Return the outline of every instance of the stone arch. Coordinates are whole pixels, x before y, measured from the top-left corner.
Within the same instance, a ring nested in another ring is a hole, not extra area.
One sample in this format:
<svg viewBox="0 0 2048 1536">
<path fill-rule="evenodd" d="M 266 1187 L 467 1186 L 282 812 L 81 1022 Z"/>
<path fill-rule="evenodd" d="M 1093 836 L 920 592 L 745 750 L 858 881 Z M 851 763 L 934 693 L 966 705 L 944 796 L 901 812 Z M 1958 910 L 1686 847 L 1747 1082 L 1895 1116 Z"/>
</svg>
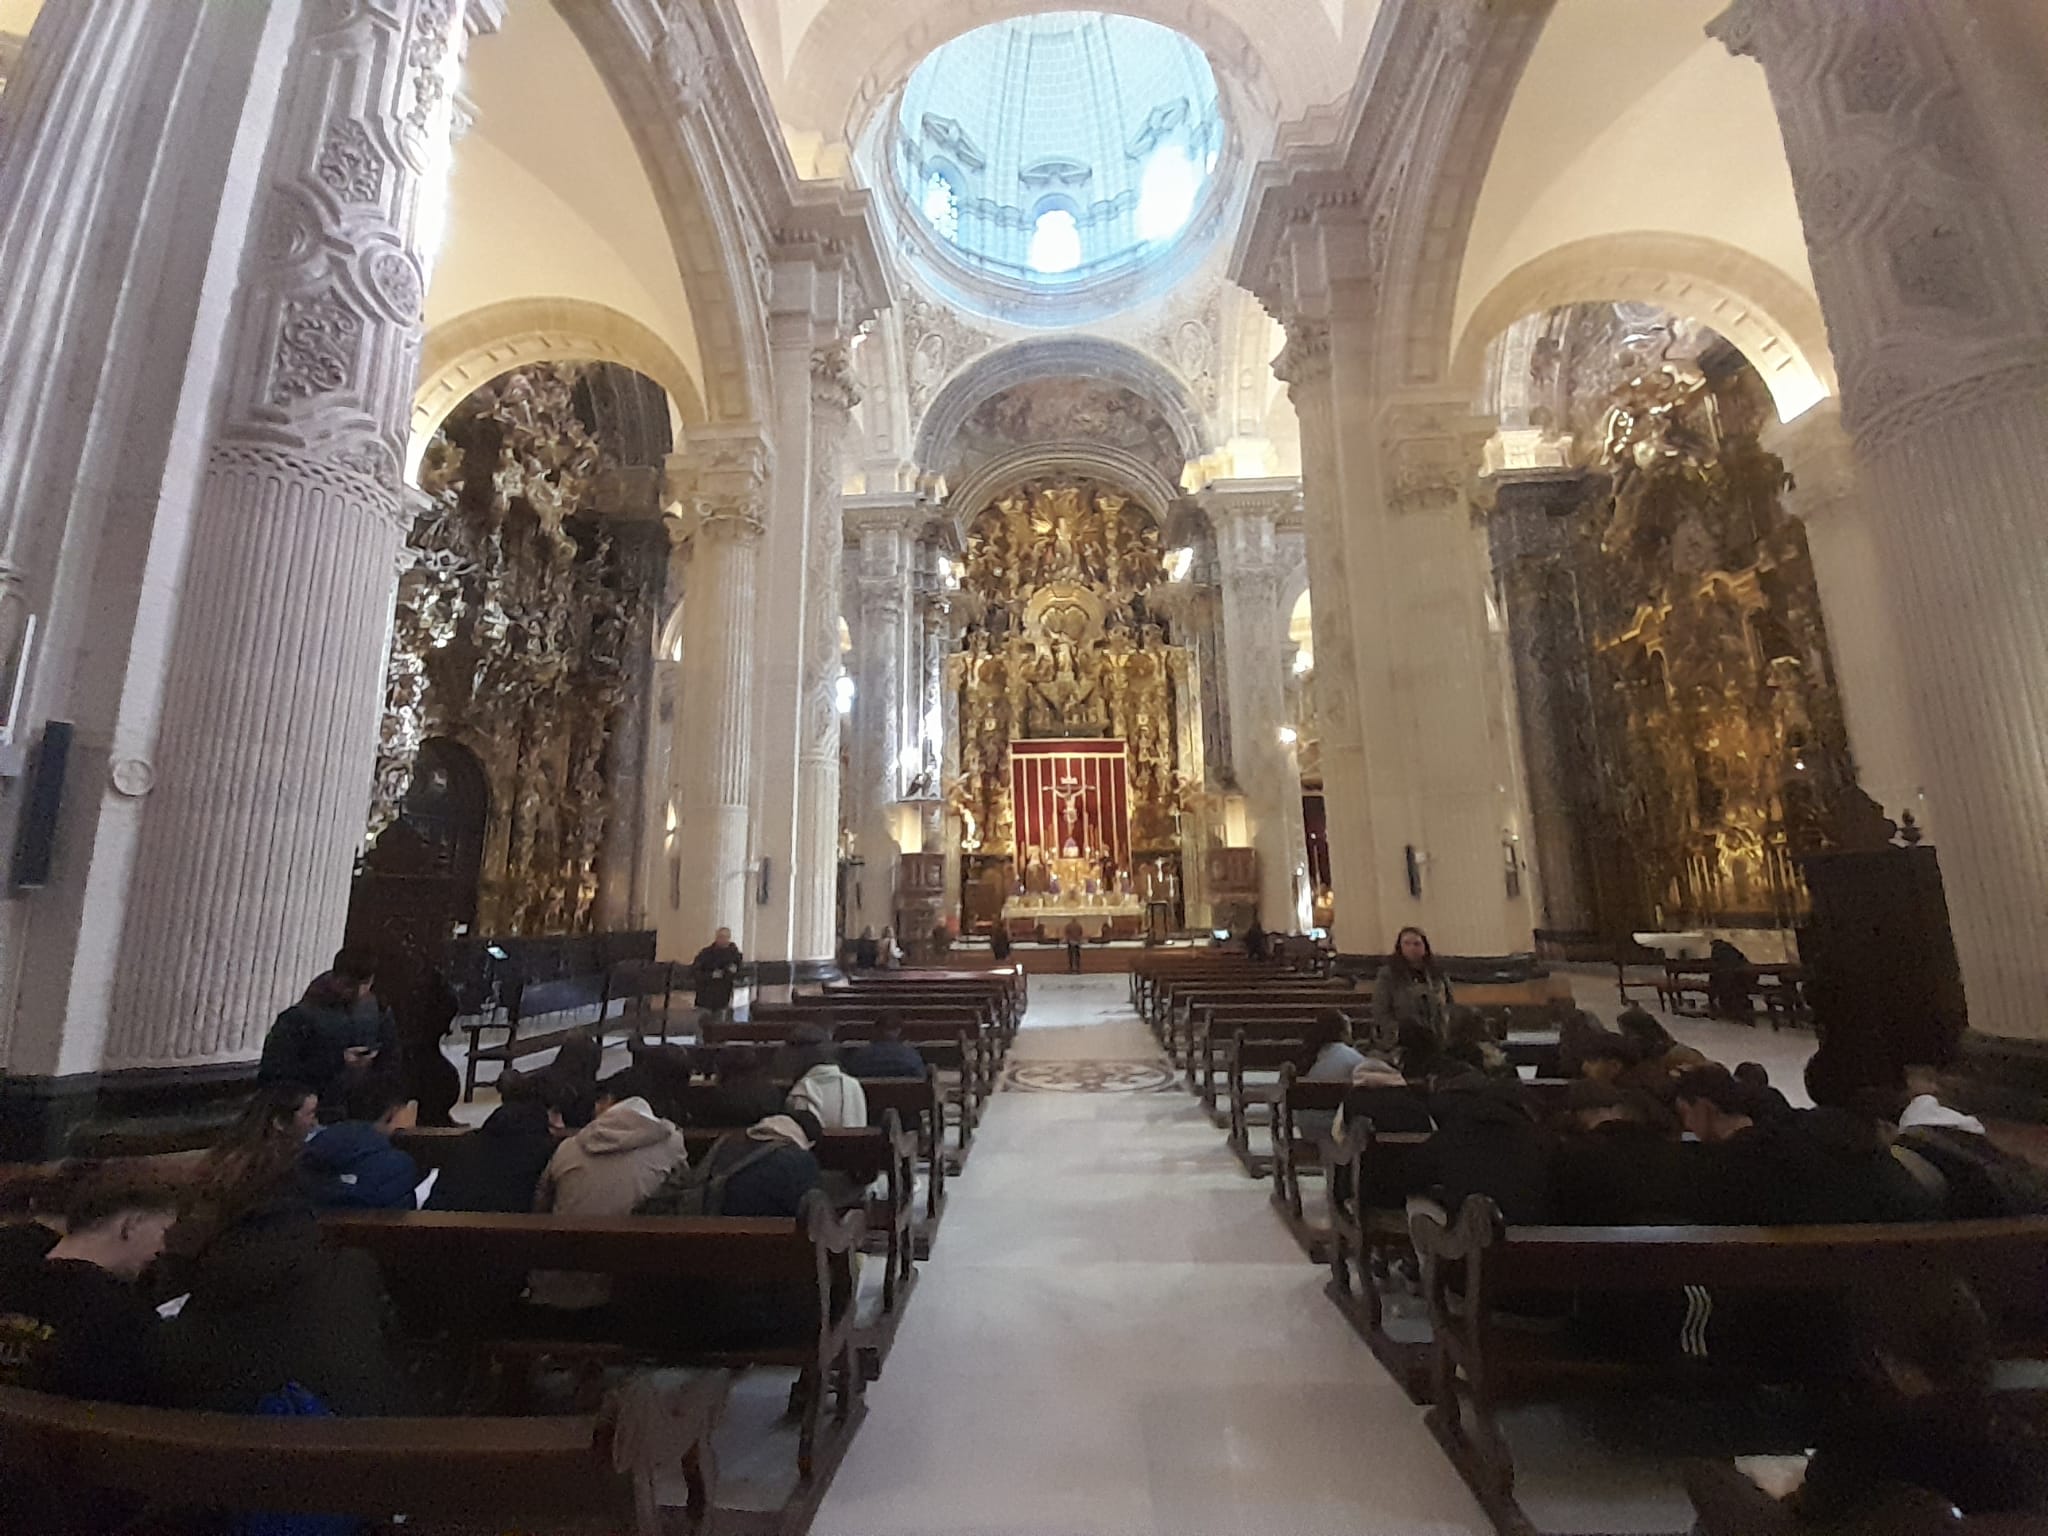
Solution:
<svg viewBox="0 0 2048 1536">
<path fill-rule="evenodd" d="M 892 31 L 877 25 L 874 0 L 827 0 L 803 32 L 780 99 L 803 104 L 813 125 L 854 142 L 872 113 L 934 49 L 964 33 L 998 21 L 1062 7 L 1047 0 L 925 0 Z M 1257 37 L 1220 5 L 1179 0 L 1118 0 L 1106 8 L 1177 30 L 1204 48 L 1220 77 L 1228 73 L 1269 120 L 1333 98 L 1347 85 L 1340 62 L 1346 56 L 1324 7 L 1315 0 L 1257 0 L 1245 8 L 1257 15 Z"/>
<path fill-rule="evenodd" d="M 1162 526 L 1179 491 L 1151 465 L 1131 454 L 1109 447 L 1076 448 L 1071 445 L 1049 445 L 998 456 L 980 465 L 958 486 L 949 488 L 946 505 L 961 529 L 999 493 L 1027 480 L 1073 475 L 1094 479 L 1127 489 Z"/>
<path fill-rule="evenodd" d="M 708 117 L 750 44 L 737 34 L 737 14 L 722 6 L 703 6 L 688 26 L 672 22 L 660 0 L 611 0 L 606 5 L 556 0 L 558 12 L 582 43 L 638 151 L 670 236 L 705 364 L 701 390 L 706 422 L 740 424 L 767 419 L 770 399 L 766 323 L 753 249 L 744 227 L 749 200 L 727 175 Z M 678 97 L 678 75 L 687 77 L 695 70 L 700 104 L 687 111 Z M 658 56 L 665 48 L 671 56 L 666 69 Z"/>
<path fill-rule="evenodd" d="M 1581 302 L 1624 301 L 1648 303 L 1707 325 L 1729 340 L 1755 366 L 1778 406 L 1780 418 L 1789 421 L 1839 389 L 1819 301 L 1780 269 L 1738 248 L 1701 236 L 1647 231 L 1595 237 L 1560 246 L 1515 269 L 1481 300 L 1469 319 L 1452 356 L 1453 379 L 1477 393 L 1483 377 L 1487 349 L 1494 339 L 1526 315 Z"/>
<path fill-rule="evenodd" d="M 576 299 L 549 297 L 505 301 L 468 312 L 432 329 L 423 341 L 408 438 L 406 466 L 408 478 L 415 472 L 433 432 L 461 400 L 481 384 L 508 371 L 536 362 L 589 359 L 619 363 L 651 378 L 667 392 L 676 426 L 700 425 L 705 419 L 702 399 L 687 366 L 662 338 L 639 321 L 605 305 Z"/>
<path fill-rule="evenodd" d="M 971 413 L 994 396 L 1018 384 L 1040 379 L 1073 378 L 1123 386 L 1150 404 L 1173 431 L 1184 461 L 1202 458 L 1212 447 L 1202 413 L 1189 398 L 1185 388 L 1162 364 L 1128 345 L 1091 336 L 1022 341 L 981 355 L 946 382 L 920 423 L 915 450 L 916 463 L 928 471 L 934 468 Z"/>
</svg>

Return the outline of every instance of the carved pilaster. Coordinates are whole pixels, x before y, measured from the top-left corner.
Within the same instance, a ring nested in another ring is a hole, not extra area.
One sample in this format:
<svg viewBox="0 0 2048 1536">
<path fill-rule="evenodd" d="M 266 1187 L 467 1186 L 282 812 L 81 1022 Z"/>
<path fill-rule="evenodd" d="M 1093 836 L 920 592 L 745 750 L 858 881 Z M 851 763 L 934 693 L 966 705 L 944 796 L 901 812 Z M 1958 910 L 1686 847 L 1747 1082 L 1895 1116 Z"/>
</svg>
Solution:
<svg viewBox="0 0 2048 1536">
<path fill-rule="evenodd" d="M 1809 530 L 1859 768 L 1873 794 L 1905 797 L 1939 849 L 1973 1028 L 2004 1036 L 2048 1036 L 2048 767 L 2032 734 L 2014 723 L 2048 718 L 2048 629 L 2041 597 L 2048 574 L 2034 530 L 2048 492 L 2048 232 L 2039 216 L 2040 169 L 2048 148 L 2038 117 L 2002 110 L 2001 61 L 1989 55 L 1994 31 L 1958 0 L 1848 7 L 1819 0 L 1740 0 L 1710 29 L 1735 52 L 1763 65 L 1781 128 L 1842 385 L 1842 414 L 1862 467 L 1855 511 Z"/>
<path fill-rule="evenodd" d="M 1299 725 L 1287 716 L 1287 614 L 1282 605 L 1282 583 L 1288 564 L 1281 546 L 1279 524 L 1295 512 L 1301 492 L 1294 482 L 1224 482 L 1213 483 L 1201 496 L 1216 533 L 1227 647 L 1224 683 L 1229 703 L 1233 758 L 1252 826 L 1252 841 L 1259 854 L 1261 923 L 1278 931 L 1292 931 L 1300 926 L 1300 876 L 1306 857 L 1302 818 L 1300 772 L 1294 746 L 1281 738 L 1282 729 Z"/>
<path fill-rule="evenodd" d="M 115 978 L 107 1053 L 110 1067 L 231 1059 L 254 1053 L 271 1016 L 323 967 L 341 933 L 371 786 L 383 652 L 398 552 L 409 519 L 401 501 L 401 467 L 422 317 L 421 208 L 441 198 L 455 71 L 471 30 L 496 24 L 498 5 L 480 0 L 414 0 L 392 7 L 313 7 L 304 14 L 264 172 L 257 248 L 245 267 L 229 349 L 223 414 L 196 513 L 134 895 Z"/>
</svg>

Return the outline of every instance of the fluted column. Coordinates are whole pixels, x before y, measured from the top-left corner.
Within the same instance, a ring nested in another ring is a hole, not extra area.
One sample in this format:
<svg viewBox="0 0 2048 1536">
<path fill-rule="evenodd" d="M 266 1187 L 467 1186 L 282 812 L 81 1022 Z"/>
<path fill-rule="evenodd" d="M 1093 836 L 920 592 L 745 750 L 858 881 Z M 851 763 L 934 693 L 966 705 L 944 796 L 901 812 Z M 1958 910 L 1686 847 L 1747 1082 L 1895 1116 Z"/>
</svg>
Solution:
<svg viewBox="0 0 2048 1536">
<path fill-rule="evenodd" d="M 36 17 L 32 41 L 11 61 L 0 116 L 0 368 L 0 653 L 21 690 L 10 755 L 38 741 L 51 718 L 76 726 L 50 882 L 0 905 L 0 1057 L 10 1074 L 70 1077 L 99 1069 L 105 1049 L 110 952 L 123 924 L 163 677 L 162 652 L 176 609 L 175 565 L 199 482 L 219 359 L 295 19 L 281 8 L 211 5 L 202 0 L 51 0 Z M 12 840 L 23 780 L 0 780 L 0 834 Z"/>
<path fill-rule="evenodd" d="M 400 479 L 425 287 L 420 214 L 443 196 L 456 69 L 471 27 L 495 23 L 496 5 L 417 0 L 391 9 L 314 7 L 305 12 L 263 173 L 260 243 L 246 265 L 229 347 L 226 397 L 194 519 L 132 903 L 118 956 L 107 1055 L 110 1067 L 229 1060 L 254 1053 L 273 1013 L 323 967 L 343 928 L 355 853 L 363 837 L 397 553 L 413 517 Z"/>
<path fill-rule="evenodd" d="M 1735 52 L 1762 63 L 1777 110 L 1842 384 L 1842 421 L 1856 444 L 1869 541 L 1860 602 L 1882 609 L 1898 637 L 1895 666 L 1929 830 L 1940 854 L 1973 1028 L 1996 1035 L 2048 1039 L 2048 762 L 2040 724 L 2048 719 L 2048 544 L 2039 527 L 2048 496 L 2048 218 L 2041 174 L 2048 146 L 2039 94 L 2012 94 L 2014 74 L 2031 55 L 2006 47 L 1995 11 L 1946 0 L 1845 5 L 1838 0 L 1741 0 L 1711 29 Z M 1852 729 L 1889 713 L 1852 666 L 1844 675 Z"/>
<path fill-rule="evenodd" d="M 724 926 L 743 936 L 749 899 L 748 821 L 754 717 L 754 641 L 759 620 L 757 570 L 769 477 L 769 454 L 756 429 L 701 429 L 690 432 L 687 453 L 672 463 L 672 477 L 693 532 L 681 624 L 681 680 L 671 747 L 671 781 L 676 787 L 676 821 L 667 846 L 669 901 L 659 902 L 658 949 L 663 958 L 688 959 Z"/>
<path fill-rule="evenodd" d="M 1222 482 L 1212 484 L 1201 497 L 1215 529 L 1221 577 L 1225 648 L 1224 678 L 1234 767 L 1245 797 L 1252 844 L 1259 855 L 1260 923 L 1278 932 L 1300 931 L 1304 925 L 1300 909 L 1306 857 L 1300 776 L 1295 747 L 1280 732 L 1297 724 L 1288 717 L 1286 695 L 1288 614 L 1281 605 L 1281 584 L 1287 561 L 1280 546 L 1278 523 L 1299 502 L 1299 487 L 1293 482 Z"/>
<path fill-rule="evenodd" d="M 806 555 L 798 796 L 799 849 L 795 874 L 794 959 L 810 962 L 830 962 L 838 947 L 837 881 L 840 840 L 840 722 L 835 688 L 843 670 L 841 580 L 844 538 L 841 466 L 849 413 L 859 399 L 847 346 L 841 341 L 816 350 L 811 358 L 812 434 L 809 527 Z"/>
<path fill-rule="evenodd" d="M 1384 950 L 1381 853 L 1376 838 L 1372 789 L 1361 714 L 1359 658 L 1354 631 L 1354 604 L 1332 362 L 1332 327 L 1326 320 L 1297 317 L 1288 323 L 1287 344 L 1273 365 L 1276 375 L 1288 386 L 1301 428 L 1303 498 L 1316 669 L 1314 678 L 1335 911 L 1334 936 L 1340 948 L 1353 953 Z"/>
<path fill-rule="evenodd" d="M 848 760 L 853 779 L 849 801 L 862 869 L 858 909 L 848 912 L 851 931 L 893 923 L 899 849 L 893 812 L 917 766 L 905 771 L 904 750 L 917 743 L 914 721 L 924 679 L 912 664 L 922 647 L 913 644 L 916 538 L 925 511 L 915 493 L 862 497 L 846 504 L 846 522 L 853 549 L 853 600 L 850 618 L 856 691 L 850 725 L 853 735 Z"/>
</svg>

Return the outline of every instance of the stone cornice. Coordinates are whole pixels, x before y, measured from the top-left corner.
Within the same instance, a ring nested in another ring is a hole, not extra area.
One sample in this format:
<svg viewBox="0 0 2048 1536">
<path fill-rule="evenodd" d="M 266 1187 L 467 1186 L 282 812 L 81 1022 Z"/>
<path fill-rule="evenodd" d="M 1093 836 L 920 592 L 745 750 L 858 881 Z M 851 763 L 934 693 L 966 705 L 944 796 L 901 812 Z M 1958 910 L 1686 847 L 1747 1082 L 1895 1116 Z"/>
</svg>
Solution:
<svg viewBox="0 0 2048 1536">
<path fill-rule="evenodd" d="M 1264 477 L 1216 480 L 1205 487 L 1195 498 L 1214 520 L 1238 517 L 1262 517 L 1270 519 L 1277 529 L 1300 517 L 1302 487 L 1299 477 Z"/>
</svg>

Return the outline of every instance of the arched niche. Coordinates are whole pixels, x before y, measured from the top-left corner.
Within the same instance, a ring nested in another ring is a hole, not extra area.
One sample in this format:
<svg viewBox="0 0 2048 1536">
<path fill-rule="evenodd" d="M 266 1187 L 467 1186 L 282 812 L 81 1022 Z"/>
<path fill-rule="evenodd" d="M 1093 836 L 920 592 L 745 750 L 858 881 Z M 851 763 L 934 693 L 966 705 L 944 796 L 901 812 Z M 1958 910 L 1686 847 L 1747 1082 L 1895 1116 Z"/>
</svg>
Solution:
<svg viewBox="0 0 2048 1536">
<path fill-rule="evenodd" d="M 606 306 L 575 299 L 552 297 L 509 301 L 474 310 L 431 330 L 423 341 L 407 451 L 407 478 L 412 480 L 434 432 L 464 398 L 492 379 L 532 363 L 584 360 L 608 361 L 629 367 L 660 384 L 668 396 L 673 436 L 680 438 L 680 428 L 705 421 L 704 405 L 695 380 L 672 348 L 641 322 Z"/>
<path fill-rule="evenodd" d="M 1487 350 L 1494 340 L 1527 315 L 1580 303 L 1610 301 L 1648 303 L 1717 331 L 1745 355 L 1770 391 L 1782 420 L 1791 420 L 1838 391 L 1838 384 L 1820 305 L 1803 287 L 1773 266 L 1737 248 L 1702 237 L 1646 232 L 1588 239 L 1553 249 L 1511 273 L 1476 306 L 1452 359 L 1455 379 L 1476 396 L 1483 385 Z"/>
</svg>

